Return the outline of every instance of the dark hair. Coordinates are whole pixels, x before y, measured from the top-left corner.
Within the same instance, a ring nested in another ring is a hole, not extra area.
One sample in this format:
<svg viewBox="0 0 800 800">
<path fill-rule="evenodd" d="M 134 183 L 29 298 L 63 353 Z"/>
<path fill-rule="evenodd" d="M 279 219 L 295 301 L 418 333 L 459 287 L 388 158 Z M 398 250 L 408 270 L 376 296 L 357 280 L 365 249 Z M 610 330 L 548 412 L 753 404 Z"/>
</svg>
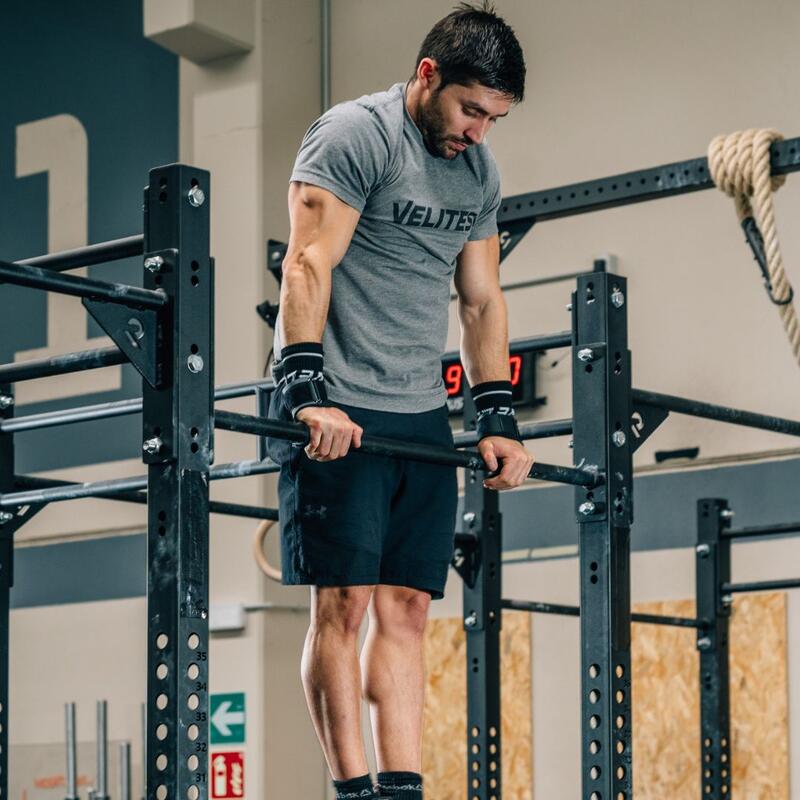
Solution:
<svg viewBox="0 0 800 800">
<path fill-rule="evenodd" d="M 477 83 L 511 96 L 516 103 L 523 100 L 526 68 L 522 49 L 512 28 L 497 14 L 489 0 L 478 3 L 462 2 L 448 15 L 435 24 L 424 40 L 418 54 L 415 69 L 423 58 L 430 58 L 436 61 L 441 77 L 440 90 L 450 84 L 469 85 Z"/>
</svg>

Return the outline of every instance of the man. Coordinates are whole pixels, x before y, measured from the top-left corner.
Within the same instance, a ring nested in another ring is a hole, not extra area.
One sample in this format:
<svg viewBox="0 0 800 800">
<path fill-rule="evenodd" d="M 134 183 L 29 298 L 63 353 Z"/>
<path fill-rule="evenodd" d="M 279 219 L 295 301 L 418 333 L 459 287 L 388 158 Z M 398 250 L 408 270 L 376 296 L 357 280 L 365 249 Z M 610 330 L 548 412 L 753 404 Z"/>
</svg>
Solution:
<svg viewBox="0 0 800 800">
<path fill-rule="evenodd" d="M 410 82 L 332 108 L 311 126 L 300 147 L 289 190 L 291 233 L 283 271 L 271 415 L 304 422 L 311 436 L 305 448 L 270 439 L 270 455 L 282 465 L 279 479 L 284 583 L 312 585 L 311 622 L 302 659 L 302 678 L 309 708 L 339 799 L 383 797 L 420 800 L 423 685 L 422 638 L 430 600 L 442 596 L 453 545 L 457 489 L 453 468 L 347 453 L 360 446 L 362 433 L 453 447 L 440 362 L 446 341 L 451 277 L 457 289 L 462 355 L 478 412 L 481 456 L 498 474 L 484 481 L 489 489 L 509 489 L 521 485 L 534 461 L 520 442 L 511 404 L 506 305 L 499 284 L 499 246 L 496 217 L 501 196 L 498 172 L 484 139 L 493 124 L 524 96 L 525 62 L 513 30 L 486 4 L 463 4 L 435 25 L 423 43 Z M 379 773 L 376 788 L 368 772 L 360 724 L 361 695 L 369 702 Z M 359 663 L 356 638 L 367 608 L 370 626 Z"/>
</svg>

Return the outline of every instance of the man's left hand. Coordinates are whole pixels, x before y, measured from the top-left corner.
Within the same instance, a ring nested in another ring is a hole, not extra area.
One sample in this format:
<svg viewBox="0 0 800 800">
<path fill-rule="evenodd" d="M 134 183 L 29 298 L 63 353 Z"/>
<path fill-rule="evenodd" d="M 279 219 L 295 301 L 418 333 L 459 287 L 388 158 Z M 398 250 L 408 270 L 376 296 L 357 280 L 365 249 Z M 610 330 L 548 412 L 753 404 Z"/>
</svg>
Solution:
<svg viewBox="0 0 800 800">
<path fill-rule="evenodd" d="M 502 471 L 497 475 L 483 481 L 484 488 L 499 490 L 511 489 L 520 486 L 526 479 L 535 459 L 522 443 L 512 439 L 496 436 L 490 436 L 481 440 L 478 445 L 478 449 L 483 459 L 491 470 L 496 471 L 500 466 L 500 460 L 502 460 Z"/>
</svg>

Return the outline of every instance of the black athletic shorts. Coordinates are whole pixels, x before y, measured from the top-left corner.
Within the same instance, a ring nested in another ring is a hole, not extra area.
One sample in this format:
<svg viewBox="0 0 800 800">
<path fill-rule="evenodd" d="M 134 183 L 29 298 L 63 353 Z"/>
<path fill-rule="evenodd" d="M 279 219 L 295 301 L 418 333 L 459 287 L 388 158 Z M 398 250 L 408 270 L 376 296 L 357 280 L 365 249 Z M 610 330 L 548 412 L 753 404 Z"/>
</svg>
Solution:
<svg viewBox="0 0 800 800">
<path fill-rule="evenodd" d="M 267 441 L 268 456 L 280 465 L 279 494 L 283 583 L 295 585 L 338 586 L 385 584 L 409 587 L 428 592 L 435 600 L 442 597 L 453 549 L 457 496 L 457 476 L 454 468 L 350 452 L 344 458 L 322 463 L 308 459 L 303 446 L 270 437 Z M 342 410 L 369 435 L 454 447 L 446 406 L 424 413 L 394 413 L 330 403 Z M 291 420 L 278 391 L 272 393 L 268 417 Z"/>
</svg>

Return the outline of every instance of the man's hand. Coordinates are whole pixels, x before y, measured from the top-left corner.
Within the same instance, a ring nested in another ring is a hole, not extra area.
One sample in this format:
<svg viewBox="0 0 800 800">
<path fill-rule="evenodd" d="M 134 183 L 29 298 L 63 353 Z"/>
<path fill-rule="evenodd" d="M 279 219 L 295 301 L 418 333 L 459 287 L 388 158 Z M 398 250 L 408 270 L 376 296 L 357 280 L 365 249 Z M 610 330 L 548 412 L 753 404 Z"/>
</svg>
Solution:
<svg viewBox="0 0 800 800">
<path fill-rule="evenodd" d="M 351 446 L 360 448 L 363 429 L 349 418 L 347 414 L 335 407 L 315 406 L 307 406 L 297 413 L 296 419 L 306 424 L 309 429 L 310 439 L 304 450 L 310 459 L 320 462 L 327 462 L 346 456 Z"/>
<path fill-rule="evenodd" d="M 502 459 L 502 470 L 498 476 L 484 480 L 483 484 L 485 488 L 499 490 L 514 488 L 520 486 L 525 480 L 535 460 L 533 455 L 518 441 L 504 437 L 490 436 L 481 440 L 478 445 L 478 449 L 483 459 L 492 471 L 496 471 L 500 465 L 498 460 Z"/>
</svg>

